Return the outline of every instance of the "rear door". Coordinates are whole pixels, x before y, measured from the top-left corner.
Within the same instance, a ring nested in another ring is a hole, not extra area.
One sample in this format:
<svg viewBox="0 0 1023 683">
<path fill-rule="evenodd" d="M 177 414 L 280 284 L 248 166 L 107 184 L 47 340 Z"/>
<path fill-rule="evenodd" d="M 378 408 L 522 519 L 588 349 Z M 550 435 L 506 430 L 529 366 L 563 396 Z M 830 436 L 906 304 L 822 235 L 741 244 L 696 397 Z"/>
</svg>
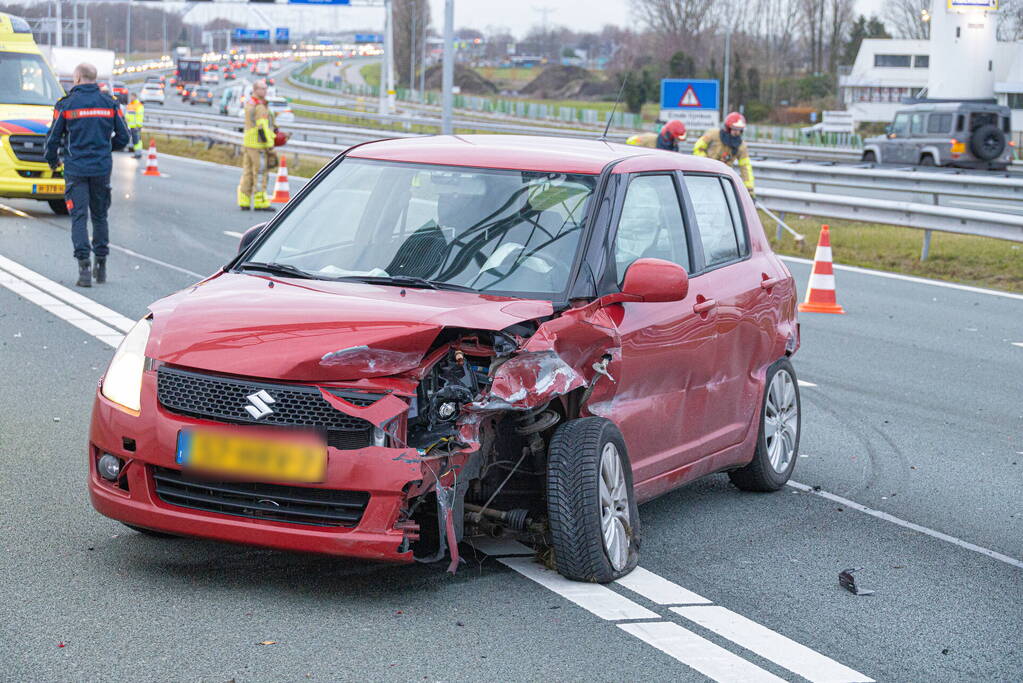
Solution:
<svg viewBox="0 0 1023 683">
<path fill-rule="evenodd" d="M 770 287 L 761 284 L 773 278 L 774 266 L 761 262 L 763 255 L 752 256 L 748 231 L 732 176 L 686 173 L 685 188 L 695 216 L 695 229 L 704 257 L 704 270 L 691 280 L 690 290 L 716 304 L 712 310 L 715 333 L 712 355 L 703 359 L 711 368 L 701 404 L 692 409 L 698 413 L 702 436 L 692 447 L 691 458 L 704 457 L 738 443 L 744 439 L 758 404 L 761 392 L 758 374 L 770 360 L 772 338 L 764 333 L 762 321 L 774 309 Z"/>
</svg>

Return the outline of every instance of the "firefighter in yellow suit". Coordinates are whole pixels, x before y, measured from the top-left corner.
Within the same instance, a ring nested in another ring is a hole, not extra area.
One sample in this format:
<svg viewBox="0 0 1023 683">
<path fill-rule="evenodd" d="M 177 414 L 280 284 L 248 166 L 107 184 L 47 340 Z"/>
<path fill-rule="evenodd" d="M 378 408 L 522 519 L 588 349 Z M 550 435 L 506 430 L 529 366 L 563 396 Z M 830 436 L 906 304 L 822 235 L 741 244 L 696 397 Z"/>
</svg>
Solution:
<svg viewBox="0 0 1023 683">
<path fill-rule="evenodd" d="M 273 211 L 266 189 L 268 185 L 268 174 L 278 166 L 277 156 L 273 149 L 275 145 L 275 134 L 274 115 L 266 103 L 267 86 L 265 81 L 261 80 L 254 83 L 251 97 L 244 107 L 243 164 L 241 180 L 237 192 L 238 205 L 242 210 L 251 208 L 264 211 Z"/>
<path fill-rule="evenodd" d="M 736 164 L 744 184 L 754 198 L 754 177 L 746 143 L 742 139 L 742 135 L 746 126 L 746 119 L 739 112 L 732 112 L 726 117 L 722 128 L 707 131 L 695 144 L 693 150 L 693 155 L 711 158 L 722 162 L 730 166 Z"/>
<path fill-rule="evenodd" d="M 141 131 L 144 120 L 144 106 L 139 100 L 136 94 L 132 93 L 130 102 L 127 106 L 125 112 L 125 120 L 131 136 L 131 144 L 135 158 L 140 158 L 142 155 L 142 144 Z"/>
</svg>

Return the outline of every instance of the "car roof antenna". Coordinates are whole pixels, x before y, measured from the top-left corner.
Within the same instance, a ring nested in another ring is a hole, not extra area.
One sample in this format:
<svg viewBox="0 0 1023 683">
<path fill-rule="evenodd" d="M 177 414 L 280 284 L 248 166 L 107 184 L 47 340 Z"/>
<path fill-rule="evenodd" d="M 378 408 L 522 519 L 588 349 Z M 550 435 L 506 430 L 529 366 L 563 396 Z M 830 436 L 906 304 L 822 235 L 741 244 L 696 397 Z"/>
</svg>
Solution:
<svg viewBox="0 0 1023 683">
<path fill-rule="evenodd" d="M 621 100 L 628 78 L 628 73 L 626 73 L 618 93 L 616 100 L 608 117 L 604 132 L 600 138 L 600 141 L 607 142 L 607 137 L 612 120 L 617 107 Z"/>
</svg>

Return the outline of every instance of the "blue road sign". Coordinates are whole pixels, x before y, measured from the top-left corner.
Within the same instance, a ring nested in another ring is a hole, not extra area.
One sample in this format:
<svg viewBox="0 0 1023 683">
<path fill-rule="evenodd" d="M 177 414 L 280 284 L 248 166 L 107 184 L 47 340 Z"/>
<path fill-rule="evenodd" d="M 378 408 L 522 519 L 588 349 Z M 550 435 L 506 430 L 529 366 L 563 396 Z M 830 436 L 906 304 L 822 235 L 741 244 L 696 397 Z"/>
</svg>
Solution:
<svg viewBox="0 0 1023 683">
<path fill-rule="evenodd" d="M 270 31 L 267 29 L 247 29 L 235 28 L 231 37 L 234 41 L 249 42 L 269 42 L 270 38 Z"/>
<path fill-rule="evenodd" d="M 280 43 L 286 43 L 290 41 L 290 29 L 285 27 L 279 27 L 275 29 L 275 42 Z"/>
<path fill-rule="evenodd" d="M 356 34 L 355 35 L 355 43 L 380 43 L 384 42 L 384 36 L 381 34 Z"/>
<path fill-rule="evenodd" d="M 662 79 L 661 86 L 661 110 L 719 110 L 719 80 Z"/>
</svg>

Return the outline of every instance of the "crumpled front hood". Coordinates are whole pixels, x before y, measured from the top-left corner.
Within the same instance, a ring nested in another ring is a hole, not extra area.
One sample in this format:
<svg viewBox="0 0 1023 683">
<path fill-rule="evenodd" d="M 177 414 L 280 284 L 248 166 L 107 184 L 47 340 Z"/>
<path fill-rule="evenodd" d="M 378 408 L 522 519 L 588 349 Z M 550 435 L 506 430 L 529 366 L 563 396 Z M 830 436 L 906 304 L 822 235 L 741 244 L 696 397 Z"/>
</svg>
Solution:
<svg viewBox="0 0 1023 683">
<path fill-rule="evenodd" d="M 224 273 L 152 304 L 153 328 L 146 354 L 167 363 L 216 372 L 294 381 L 341 381 L 398 374 L 417 368 L 441 329 L 447 326 L 484 330 L 499 330 L 519 322 L 552 315 L 552 303 L 470 293 L 324 281 L 280 279 L 263 275 Z"/>
</svg>

